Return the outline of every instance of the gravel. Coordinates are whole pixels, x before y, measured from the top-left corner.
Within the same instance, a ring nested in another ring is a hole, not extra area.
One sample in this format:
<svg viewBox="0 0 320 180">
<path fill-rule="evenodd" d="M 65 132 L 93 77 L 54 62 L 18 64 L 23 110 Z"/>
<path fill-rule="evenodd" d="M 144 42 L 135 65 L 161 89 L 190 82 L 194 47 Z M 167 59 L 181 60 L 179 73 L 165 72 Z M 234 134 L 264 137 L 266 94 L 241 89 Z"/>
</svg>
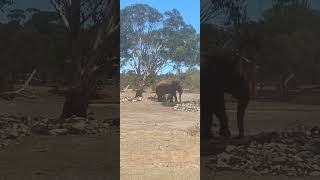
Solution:
<svg viewBox="0 0 320 180">
<path fill-rule="evenodd" d="M 253 141 L 248 145 L 227 145 L 224 151 L 218 154 L 209 156 L 206 162 L 206 166 L 215 171 L 222 171 L 227 170 L 236 171 L 240 171 L 246 174 L 255 175 L 262 175 L 266 174 L 271 175 L 304 176 L 320 176 L 320 131 L 319 127 L 312 127 L 314 128 L 305 129 L 305 131 L 285 132 L 277 133 L 276 136 L 272 138 L 270 142 L 265 142 Z"/>
<path fill-rule="evenodd" d="M 198 100 L 196 101 L 192 101 L 182 102 L 180 105 L 180 103 L 175 105 L 173 108 L 174 108 L 174 110 L 186 112 L 200 112 L 200 101 Z"/>
<path fill-rule="evenodd" d="M 114 130 L 119 130 L 120 119 L 113 119 L 97 120 L 90 117 L 89 118 L 85 118 L 73 116 L 67 119 L 52 119 L 40 117 L 28 117 L 20 116 L 0 115 L 0 148 L 6 146 L 12 142 L 16 142 L 20 140 L 23 136 L 38 135 L 50 135 L 54 136 L 63 135 L 94 134 L 100 135 L 108 133 Z"/>
</svg>

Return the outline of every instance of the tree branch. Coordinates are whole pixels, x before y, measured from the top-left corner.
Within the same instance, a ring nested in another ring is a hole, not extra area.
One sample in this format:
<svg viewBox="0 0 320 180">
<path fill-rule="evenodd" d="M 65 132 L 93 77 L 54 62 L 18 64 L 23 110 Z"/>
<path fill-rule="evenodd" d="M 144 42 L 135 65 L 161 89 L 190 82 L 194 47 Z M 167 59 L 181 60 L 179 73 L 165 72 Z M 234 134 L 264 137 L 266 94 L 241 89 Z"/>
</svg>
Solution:
<svg viewBox="0 0 320 180">
<path fill-rule="evenodd" d="M 64 6 L 62 2 L 58 0 L 59 1 L 55 0 L 50 0 L 50 1 L 52 5 L 58 13 L 62 19 L 64 23 L 68 30 L 72 29 L 70 28 L 70 24 L 68 19 L 67 17 L 66 10 L 67 6 Z M 69 3 L 69 7 L 71 4 L 71 0 L 67 0 L 67 2 Z"/>
<path fill-rule="evenodd" d="M 25 82 L 23 86 L 19 89 L 15 91 L 5 92 L 1 93 L 0 96 L 1 97 L 7 99 L 8 99 L 8 96 L 11 100 L 12 99 L 16 96 L 18 95 L 26 97 L 33 98 L 29 96 L 23 94 L 22 91 L 24 91 L 28 86 L 30 82 L 33 78 L 37 71 L 37 69 L 34 69 L 28 78 Z"/>
</svg>

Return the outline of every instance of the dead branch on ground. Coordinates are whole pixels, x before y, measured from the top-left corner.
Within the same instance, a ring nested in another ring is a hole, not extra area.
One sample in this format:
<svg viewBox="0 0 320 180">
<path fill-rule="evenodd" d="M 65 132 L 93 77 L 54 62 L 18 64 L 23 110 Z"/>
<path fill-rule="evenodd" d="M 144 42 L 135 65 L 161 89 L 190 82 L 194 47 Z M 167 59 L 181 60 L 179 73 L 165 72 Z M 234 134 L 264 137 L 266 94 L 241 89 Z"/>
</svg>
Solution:
<svg viewBox="0 0 320 180">
<path fill-rule="evenodd" d="M 20 96 L 30 98 L 34 98 L 34 96 L 30 95 L 29 96 L 26 90 L 30 82 L 33 78 L 37 71 L 37 69 L 34 69 L 28 78 L 25 82 L 23 86 L 17 90 L 13 91 L 5 92 L 0 93 L 0 97 L 7 100 L 11 100 L 18 96 Z"/>
</svg>

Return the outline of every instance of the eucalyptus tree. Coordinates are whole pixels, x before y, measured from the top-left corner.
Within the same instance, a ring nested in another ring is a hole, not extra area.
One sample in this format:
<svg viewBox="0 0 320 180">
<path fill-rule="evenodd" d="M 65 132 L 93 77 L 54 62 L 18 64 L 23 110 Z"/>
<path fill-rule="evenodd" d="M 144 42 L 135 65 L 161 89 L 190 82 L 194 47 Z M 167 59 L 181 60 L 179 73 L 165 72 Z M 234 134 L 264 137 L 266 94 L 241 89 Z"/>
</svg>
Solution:
<svg viewBox="0 0 320 180">
<path fill-rule="evenodd" d="M 67 31 L 67 37 L 69 41 L 69 58 L 72 65 L 70 70 L 73 74 L 71 80 L 69 90 L 66 94 L 66 101 L 64 105 L 64 109 L 62 113 L 62 117 L 67 117 L 73 115 L 86 116 L 89 95 L 95 90 L 94 86 L 96 82 L 96 75 L 106 66 L 112 66 L 119 58 L 119 0 L 50 0 L 51 3 L 55 10 L 59 15 Z M 89 39 L 84 35 L 87 33 L 91 33 L 90 37 L 94 37 Z"/>
<path fill-rule="evenodd" d="M 134 70 L 138 88 L 135 96 L 142 96 L 142 93 L 145 87 L 149 86 L 153 79 L 159 72 L 171 64 L 177 69 L 179 69 L 183 66 L 187 66 L 191 67 L 200 63 L 199 60 L 199 50 L 200 46 L 199 41 L 199 35 L 193 27 L 185 23 L 179 11 L 175 9 L 161 13 L 157 9 L 145 4 L 135 4 L 121 9 L 120 33 L 121 45 L 121 67 L 124 69 Z"/>
</svg>

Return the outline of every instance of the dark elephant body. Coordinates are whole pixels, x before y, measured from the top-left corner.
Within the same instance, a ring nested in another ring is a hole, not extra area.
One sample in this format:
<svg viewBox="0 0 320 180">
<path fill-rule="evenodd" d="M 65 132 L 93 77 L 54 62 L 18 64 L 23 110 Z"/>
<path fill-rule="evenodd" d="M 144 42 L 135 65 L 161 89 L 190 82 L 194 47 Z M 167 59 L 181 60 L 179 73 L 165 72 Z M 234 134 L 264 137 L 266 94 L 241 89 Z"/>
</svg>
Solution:
<svg viewBox="0 0 320 180">
<path fill-rule="evenodd" d="M 201 125 L 201 134 L 202 138 L 210 137 L 210 131 L 212 123 L 213 114 L 217 116 L 219 120 L 220 124 L 220 128 L 219 135 L 229 137 L 230 133 L 228 126 L 228 120 L 225 109 L 224 93 L 229 93 L 234 97 L 238 99 L 238 106 L 237 117 L 239 133 L 239 137 L 244 135 L 244 127 L 243 122 L 245 111 L 249 101 L 249 84 L 240 74 L 237 68 L 237 64 L 238 60 L 236 56 L 229 55 L 227 56 L 201 56 L 201 73 L 200 77 L 201 81 L 201 91 L 200 89 L 201 100 L 200 104 L 201 108 L 201 115 L 200 119 Z"/>
<path fill-rule="evenodd" d="M 163 80 L 158 83 L 157 82 L 156 88 L 156 92 L 158 99 L 158 101 L 164 101 L 166 93 L 167 94 L 169 94 L 170 100 L 170 102 L 172 102 L 174 96 L 176 103 L 177 101 L 177 97 L 176 93 L 178 90 L 179 96 L 179 102 L 181 102 L 182 88 L 179 82 L 175 80 Z"/>
</svg>

